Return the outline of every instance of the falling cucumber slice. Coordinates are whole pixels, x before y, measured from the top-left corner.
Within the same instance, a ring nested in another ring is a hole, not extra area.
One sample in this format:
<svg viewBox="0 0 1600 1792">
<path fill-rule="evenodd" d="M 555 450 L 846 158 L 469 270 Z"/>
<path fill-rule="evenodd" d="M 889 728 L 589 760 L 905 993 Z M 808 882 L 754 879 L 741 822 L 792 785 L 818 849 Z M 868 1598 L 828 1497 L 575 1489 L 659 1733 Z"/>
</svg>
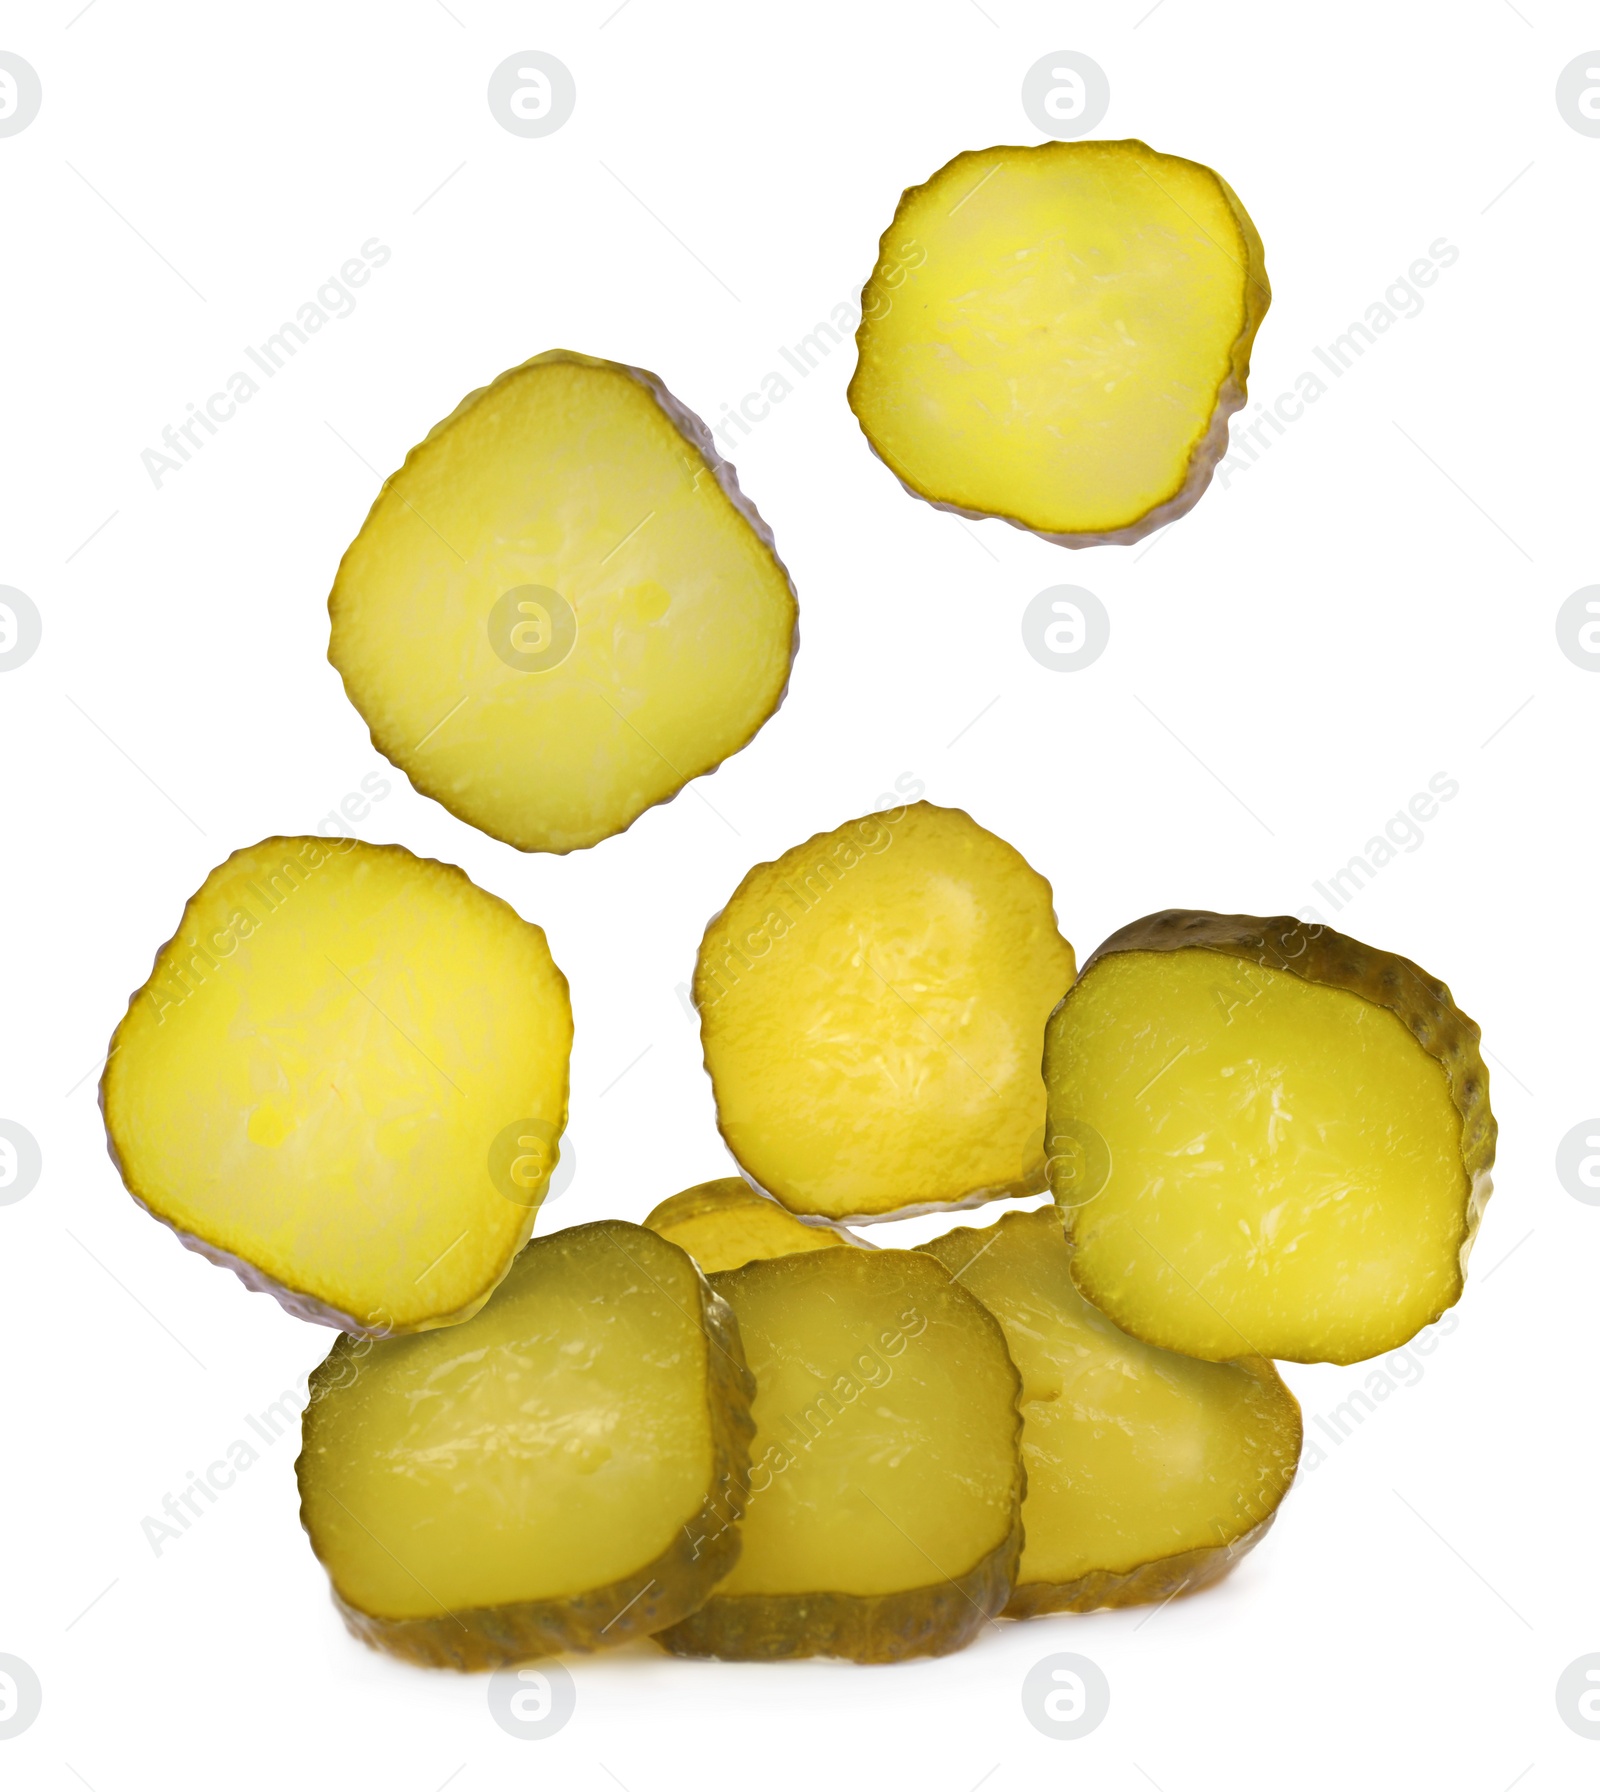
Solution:
<svg viewBox="0 0 1600 1792">
<path fill-rule="evenodd" d="M 300 1315 L 353 1332 L 409 1332 L 462 1320 L 482 1306 L 527 1238 L 555 1165 L 566 1116 L 572 1021 L 565 978 L 552 961 L 543 932 L 457 870 L 389 845 L 278 837 L 236 853 L 207 877 L 116 1030 L 101 1088 L 112 1152 L 131 1194 L 193 1248 Z"/>
<path fill-rule="evenodd" d="M 844 1247 L 869 1248 L 845 1228 L 825 1223 L 801 1221 L 773 1200 L 752 1189 L 743 1179 L 734 1177 L 705 1182 L 666 1199 L 642 1223 L 690 1253 L 705 1274 L 737 1268 L 749 1262 L 798 1253 Z"/>
<path fill-rule="evenodd" d="M 1007 1616 L 1144 1604 L 1197 1590 L 1219 1579 L 1265 1534 L 1294 1477 L 1302 1440 L 1299 1406 L 1271 1364 L 1258 1359 L 1228 1364 L 1203 1362 L 1146 1344 L 1120 1331 L 1073 1286 L 1060 1217 L 1053 1208 L 1008 1214 L 987 1230 L 958 1229 L 922 1246 L 997 1317 L 1022 1378 L 1025 1544 Z"/>
<path fill-rule="evenodd" d="M 1261 240 L 1231 187 L 1207 167 L 1129 140 L 1056 142 L 961 153 L 901 200 L 865 291 L 850 403 L 872 447 L 913 494 L 966 517 L 1001 517 L 1067 547 L 1133 542 L 1193 507 L 1227 448 L 1228 417 L 1244 404 L 1252 342 L 1270 301 Z"/>
<path fill-rule="evenodd" d="M 674 1654 L 743 1660 L 829 1655 L 870 1663 L 946 1654 L 966 1645 L 1006 1604 L 1021 1543 L 1018 1378 L 996 1319 L 932 1258 L 917 1252 L 838 1249 L 754 1262 L 710 1279 L 734 1311 L 756 1386 L 751 1470 L 739 1561 L 702 1607 L 655 1639 Z"/>
<path fill-rule="evenodd" d="M 552 1653 L 615 1646 L 669 1624 L 696 1608 L 739 1555 L 737 1519 L 748 1469 L 750 1384 L 731 1314 L 680 1249 L 643 1228 L 607 1220 L 558 1232 L 529 1244 L 485 1308 L 465 1325 L 420 1336 L 372 1342 L 342 1337 L 313 1377 L 298 1471 L 303 1521 L 349 1630 L 374 1647 L 419 1663 L 472 1670 Z"/>
<path fill-rule="evenodd" d="M 1075 973 L 1073 950 L 1057 929 L 1049 884 L 1012 847 L 959 811 L 922 802 L 849 822 L 751 870 L 703 937 L 693 983 L 723 1138 L 750 1179 L 796 1213 L 839 1221 L 867 1221 L 1044 1190 L 1044 1091 L 1038 1069 L 1043 1024 Z"/>
<path fill-rule="evenodd" d="M 1213 1362 L 1255 1355 L 1290 1361 L 1352 1363 L 1399 1347 L 1460 1297 L 1468 1252 L 1489 1194 L 1495 1132 L 1477 1026 L 1455 1007 L 1448 988 L 1407 960 L 1302 921 L 1168 910 L 1122 929 L 1097 951 L 1048 1024 L 1044 1066 L 1049 1095 L 1051 1181 L 1073 1249 L 1071 1272 L 1080 1290 L 1125 1332 Z"/>
<path fill-rule="evenodd" d="M 467 398 L 415 448 L 384 487 L 341 564 L 330 599 L 330 657 L 378 747 L 425 793 L 474 826 L 525 851 L 567 852 L 606 839 L 744 746 L 781 703 L 796 642 L 796 597 L 767 530 L 700 421 L 645 370 L 556 350 L 512 370 Z"/>
</svg>

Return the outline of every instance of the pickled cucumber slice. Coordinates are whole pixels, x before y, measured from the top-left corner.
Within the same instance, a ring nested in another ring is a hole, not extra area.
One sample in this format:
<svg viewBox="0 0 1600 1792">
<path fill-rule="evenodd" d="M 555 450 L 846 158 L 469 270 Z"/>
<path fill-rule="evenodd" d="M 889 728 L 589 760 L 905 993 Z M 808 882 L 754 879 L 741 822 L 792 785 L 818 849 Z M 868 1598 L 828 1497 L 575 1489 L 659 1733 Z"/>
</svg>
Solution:
<svg viewBox="0 0 1600 1792">
<path fill-rule="evenodd" d="M 919 1247 L 936 1258 L 998 1318 L 1022 1378 L 1025 1543 L 1007 1615 L 1015 1617 L 1162 1601 L 1218 1580 L 1264 1535 L 1293 1479 L 1301 1445 L 1300 1408 L 1272 1365 L 1258 1358 L 1228 1365 L 1203 1362 L 1143 1343 L 1121 1332 L 1073 1286 L 1060 1217 L 1053 1207 L 1007 1214 L 989 1229 L 958 1229 Z"/>
<path fill-rule="evenodd" d="M 1350 1363 L 1397 1348 L 1459 1299 L 1468 1252 L 1489 1192 L 1495 1132 L 1477 1026 L 1455 1007 L 1448 989 L 1410 962 L 1314 924 L 1169 909 L 1109 938 L 1051 1019 L 1046 1040 L 1052 1183 L 1074 1251 L 1070 1270 L 1080 1290 L 1124 1330 L 1153 1343 L 1218 1362 L 1252 1354 L 1292 1361 Z"/>
<path fill-rule="evenodd" d="M 743 1179 L 735 1177 L 701 1183 L 660 1203 L 642 1223 L 690 1253 L 705 1274 L 737 1268 L 753 1260 L 840 1247 L 865 1247 L 865 1243 L 841 1226 L 803 1222 L 769 1198 L 753 1190 Z"/>
<path fill-rule="evenodd" d="M 377 746 L 420 790 L 472 825 L 525 851 L 569 852 L 613 835 L 745 745 L 782 701 L 795 644 L 796 598 L 768 531 L 700 422 L 647 371 L 559 350 L 538 356 L 470 395 L 417 446 L 385 485 L 341 564 L 332 593 L 330 658 Z"/>
<path fill-rule="evenodd" d="M 748 1473 L 751 1387 L 732 1316 L 680 1249 L 641 1227 L 609 1220 L 559 1231 L 526 1247 L 485 1309 L 460 1328 L 374 1343 L 341 1337 L 313 1377 L 298 1471 L 303 1525 L 332 1582 L 335 1603 L 352 1633 L 378 1649 L 424 1664 L 476 1670 L 563 1650 L 594 1651 L 649 1633 L 694 1609 L 739 1556 L 738 1516 Z"/>
<path fill-rule="evenodd" d="M 1134 542 L 1196 504 L 1227 447 L 1229 416 L 1244 405 L 1252 341 L 1271 300 L 1260 237 L 1231 188 L 1209 168 L 1128 140 L 1057 142 L 965 152 L 902 197 L 866 289 L 849 401 L 871 445 L 913 494 L 969 518 L 996 516 L 1069 547 Z"/>
<path fill-rule="evenodd" d="M 1044 1021 L 1075 973 L 1073 950 L 1057 929 L 1049 884 L 1010 846 L 958 811 L 922 802 L 844 824 L 750 871 L 703 938 L 693 986 L 720 1128 L 736 1160 L 753 1181 L 797 1213 L 859 1222 L 1043 1190 L 1044 1092 L 1037 1065 Z"/>
<path fill-rule="evenodd" d="M 703 1606 L 655 1639 L 673 1653 L 744 1661 L 828 1654 L 868 1663 L 950 1653 L 966 1644 L 1007 1603 L 1022 1539 L 1019 1379 L 995 1319 L 931 1257 L 915 1252 L 839 1249 L 755 1262 L 710 1278 L 737 1318 L 756 1388 L 751 1469 L 739 1561 Z"/>
<path fill-rule="evenodd" d="M 116 1030 L 101 1087 L 111 1149 L 130 1194 L 190 1246 L 302 1317 L 354 1332 L 404 1332 L 454 1323 L 479 1309 L 527 1238 L 556 1162 L 566 1116 L 572 1021 L 566 981 L 551 959 L 544 933 L 451 866 L 420 859 L 399 847 L 281 836 L 235 853 L 207 877 Z"/>
</svg>

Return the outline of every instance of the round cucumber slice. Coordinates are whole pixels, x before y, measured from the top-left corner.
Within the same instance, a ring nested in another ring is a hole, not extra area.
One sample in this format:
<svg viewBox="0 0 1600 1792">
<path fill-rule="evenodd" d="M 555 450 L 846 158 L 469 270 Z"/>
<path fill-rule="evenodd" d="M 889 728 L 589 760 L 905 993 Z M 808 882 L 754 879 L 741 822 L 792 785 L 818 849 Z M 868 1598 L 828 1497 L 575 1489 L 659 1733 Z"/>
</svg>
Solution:
<svg viewBox="0 0 1600 1792">
<path fill-rule="evenodd" d="M 997 516 L 1067 547 L 1135 542 L 1194 506 L 1227 448 L 1229 416 L 1244 405 L 1251 347 L 1270 300 L 1261 239 L 1232 189 L 1212 169 L 1134 141 L 1083 140 L 965 152 L 903 195 L 864 293 L 850 403 L 871 445 L 913 495 L 972 519 Z"/>
<path fill-rule="evenodd" d="M 1007 1603 L 1022 1539 L 1017 1373 L 995 1318 L 931 1257 L 918 1252 L 838 1249 L 754 1262 L 710 1279 L 736 1315 L 756 1387 L 752 1460 L 739 1561 L 702 1607 L 655 1639 L 673 1653 L 743 1661 L 829 1655 L 873 1663 L 949 1653 L 967 1644 Z"/>
<path fill-rule="evenodd" d="M 566 981 L 552 960 L 542 931 L 451 866 L 347 839 L 275 838 L 235 853 L 205 879 L 115 1032 L 101 1085 L 112 1154 L 132 1195 L 190 1246 L 303 1317 L 355 1332 L 404 1332 L 454 1323 L 480 1308 L 526 1240 L 554 1169 L 566 1120 L 572 1021 Z"/>
<path fill-rule="evenodd" d="M 1294 1477 L 1303 1438 L 1299 1406 L 1271 1364 L 1260 1359 L 1224 1364 L 1204 1362 L 1144 1343 L 1120 1331 L 1079 1293 L 1070 1276 L 1070 1251 L 1055 1207 L 1009 1214 L 985 1230 L 961 1228 L 922 1246 L 997 1317 L 1022 1378 L 1025 1545 L 1006 1615 L 1017 1617 L 1157 1602 L 1213 1584 L 1264 1536 Z"/>
<path fill-rule="evenodd" d="M 1044 1091 L 1038 1070 L 1045 1019 L 1074 976 L 1073 949 L 1057 930 L 1049 884 L 1010 846 L 961 812 L 921 802 L 845 824 L 751 870 L 703 936 L 693 985 L 724 1140 L 750 1179 L 796 1213 L 848 1223 L 966 1205 L 1044 1189 Z"/>
<path fill-rule="evenodd" d="M 1456 1008 L 1447 987 L 1411 963 L 1317 924 L 1169 909 L 1109 938 L 1051 1018 L 1045 1042 L 1052 1183 L 1073 1248 L 1071 1272 L 1081 1291 L 1128 1333 L 1213 1362 L 1247 1356 L 1349 1364 L 1399 1347 L 1460 1298 L 1467 1254 L 1489 1195 L 1495 1132 L 1477 1026 Z"/>
<path fill-rule="evenodd" d="M 521 850 L 564 853 L 608 838 L 746 745 L 783 699 L 796 642 L 796 596 L 767 529 L 699 420 L 647 371 L 561 350 L 540 355 L 470 395 L 416 447 L 384 486 L 340 566 L 330 599 L 330 657 L 380 751 L 451 813 Z"/>
<path fill-rule="evenodd" d="M 477 1670 L 564 1650 L 592 1651 L 643 1636 L 696 1608 L 739 1555 L 737 1520 L 747 1477 L 751 1390 L 733 1317 L 680 1249 L 643 1228 L 606 1220 L 532 1241 L 479 1315 L 452 1330 L 376 1342 L 342 1337 L 313 1377 L 298 1473 L 304 1526 L 332 1581 L 335 1602 L 351 1632 L 378 1649 L 424 1664 Z"/>
</svg>

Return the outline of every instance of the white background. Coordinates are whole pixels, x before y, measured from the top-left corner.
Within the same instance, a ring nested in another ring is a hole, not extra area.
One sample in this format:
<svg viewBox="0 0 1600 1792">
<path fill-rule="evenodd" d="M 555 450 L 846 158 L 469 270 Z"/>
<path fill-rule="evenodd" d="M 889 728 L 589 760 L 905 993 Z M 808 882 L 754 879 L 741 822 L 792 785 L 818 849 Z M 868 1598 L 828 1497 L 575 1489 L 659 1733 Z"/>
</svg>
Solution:
<svg viewBox="0 0 1600 1792">
<path fill-rule="evenodd" d="M 617 1 L 229 5 L 59 0 L 4 9 L 0 40 L 42 76 L 40 117 L 0 147 L 5 322 L 0 577 L 39 605 L 44 646 L 0 683 L 5 852 L 0 1111 L 39 1137 L 44 1177 L 0 1218 L 0 1650 L 31 1662 L 45 1688 L 39 1721 L 0 1750 L 8 1787 L 80 1786 L 676 1787 L 725 1773 L 745 1784 L 1146 1788 L 1451 1784 L 1468 1792 L 1592 1785 L 1600 1752 L 1559 1721 L 1556 1675 L 1600 1642 L 1594 1538 L 1597 1210 L 1562 1191 L 1555 1145 L 1600 1105 L 1593 1024 L 1594 742 L 1600 683 L 1557 651 L 1555 609 L 1595 574 L 1594 225 L 1600 146 L 1557 115 L 1556 74 L 1600 37 L 1591 11 L 1546 0 L 1331 9 L 1171 0 L 1063 7 L 999 0 L 813 6 Z M 577 1714 L 549 1741 L 514 1740 L 490 1721 L 483 1679 L 404 1668 L 346 1637 L 297 1522 L 290 1434 L 157 1558 L 140 1523 L 322 1357 L 331 1339 L 192 1255 L 132 1205 L 105 1155 L 95 1100 L 98 1054 L 186 897 L 233 847 L 316 823 L 375 770 L 392 788 L 354 831 L 454 862 L 544 926 L 574 989 L 573 1182 L 540 1226 L 644 1212 L 681 1186 L 727 1171 L 682 985 L 703 925 L 751 863 L 871 807 L 906 773 L 1015 843 L 1050 879 L 1080 959 L 1113 927 L 1168 904 L 1268 913 L 1305 907 L 1442 975 L 1484 1028 L 1503 1133 L 1497 1183 L 1457 1322 L 1423 1367 L 1337 1444 L 1316 1425 L 1368 1370 L 1288 1369 L 1326 1458 L 1296 1486 L 1270 1538 L 1221 1589 L 1167 1608 L 999 1626 L 958 1657 L 891 1668 L 676 1663 L 646 1645 L 574 1662 Z M 1039 140 L 1018 99 L 1027 67 L 1060 48 L 1098 59 L 1113 89 L 1101 136 L 1136 135 L 1222 171 L 1260 226 L 1275 296 L 1256 348 L 1250 396 L 1273 399 L 1440 236 L 1460 260 L 1267 454 L 1151 546 L 1070 552 L 914 503 L 869 453 L 843 400 L 854 350 L 836 350 L 733 455 L 800 589 L 803 642 L 786 706 L 744 753 L 621 837 L 567 858 L 525 857 L 450 818 L 378 759 L 326 660 L 326 589 L 385 472 L 472 386 L 553 345 L 646 365 L 713 421 L 865 278 L 898 194 L 962 148 Z M 394 253 L 334 323 L 157 490 L 139 459 L 374 235 Z M 1023 1718 L 1021 1678 L 1054 1650 L 1090 1655 L 1111 1681 L 1110 1716 L 1085 1740 L 1048 1740 Z M 1036 665 L 1018 632 L 1026 601 L 1061 581 L 1092 588 L 1113 619 L 1105 657 L 1073 675 Z M 572 121 L 542 141 L 508 135 L 486 108 L 489 71 L 530 47 L 559 55 L 578 82 Z M 1312 891 L 1442 771 L 1461 792 L 1337 917 Z"/>
</svg>

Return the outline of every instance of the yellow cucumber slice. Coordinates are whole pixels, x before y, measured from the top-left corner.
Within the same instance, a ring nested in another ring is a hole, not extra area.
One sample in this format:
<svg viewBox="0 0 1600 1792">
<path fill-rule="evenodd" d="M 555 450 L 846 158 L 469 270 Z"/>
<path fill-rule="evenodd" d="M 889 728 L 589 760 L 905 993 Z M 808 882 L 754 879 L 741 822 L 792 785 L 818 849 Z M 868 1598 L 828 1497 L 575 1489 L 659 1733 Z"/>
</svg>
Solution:
<svg viewBox="0 0 1600 1792">
<path fill-rule="evenodd" d="M 378 747 L 423 791 L 463 820 L 525 851 L 569 852 L 613 835 L 745 745 L 781 703 L 796 642 L 796 598 L 767 530 L 700 421 L 645 370 L 555 350 L 515 368 L 468 398 L 421 442 L 386 484 L 341 564 L 330 599 L 330 657 Z"/>
<path fill-rule="evenodd" d="M 1144 1343 L 1120 1331 L 1076 1290 L 1059 1214 L 1052 1207 L 1008 1214 L 986 1230 L 961 1228 L 920 1247 L 934 1256 L 998 1318 L 1022 1378 L 1025 1544 L 1007 1616 L 1157 1602 L 1213 1584 L 1263 1537 L 1294 1477 L 1302 1436 L 1299 1406 L 1271 1364 L 1258 1358 L 1229 1364 L 1203 1362 Z"/>
<path fill-rule="evenodd" d="M 1301 921 L 1168 910 L 1125 928 L 1101 946 L 1050 1021 L 1046 1043 L 1052 1183 L 1073 1247 L 1072 1274 L 1082 1292 L 1128 1333 L 1214 1362 L 1243 1356 L 1349 1363 L 1398 1348 L 1460 1297 L 1467 1253 L 1489 1194 L 1495 1132 L 1477 1026 L 1456 1008 L 1448 989 L 1407 960 Z"/>
<path fill-rule="evenodd" d="M 1045 1019 L 1074 976 L 1073 949 L 1057 930 L 1049 885 L 1012 847 L 958 811 L 921 802 L 845 824 L 751 870 L 703 936 L 693 987 L 724 1140 L 751 1180 L 797 1213 L 841 1221 L 868 1221 L 1044 1189 L 1044 1097 L 1038 1058 Z"/>
<path fill-rule="evenodd" d="M 967 1644 L 1006 1603 L 1021 1543 L 1018 1377 L 995 1318 L 932 1258 L 918 1252 L 839 1249 L 756 1262 L 710 1278 L 737 1317 L 756 1388 L 751 1470 L 739 1561 L 702 1607 L 655 1639 L 672 1653 L 743 1660 L 832 1655 L 869 1663 L 949 1653 Z"/>
<path fill-rule="evenodd" d="M 341 1337 L 313 1378 L 298 1472 L 304 1526 L 332 1581 L 335 1602 L 352 1633 L 375 1647 L 416 1662 L 471 1670 L 553 1653 L 615 1646 L 672 1622 L 697 1606 L 738 1556 L 737 1518 L 748 1469 L 750 1386 L 732 1316 L 682 1251 L 644 1228 L 606 1220 L 532 1241 L 479 1315 L 456 1329 L 376 1342 Z"/>
<path fill-rule="evenodd" d="M 802 1221 L 771 1199 L 753 1189 L 740 1177 L 704 1182 L 671 1197 L 654 1208 L 642 1223 L 687 1251 L 706 1274 L 737 1268 L 754 1260 L 839 1247 L 871 1248 L 842 1226 Z"/>
<path fill-rule="evenodd" d="M 872 447 L 914 495 L 967 517 L 1000 517 L 1067 547 L 1131 542 L 1177 518 L 1196 503 L 1227 447 L 1229 416 L 1244 404 L 1252 342 L 1270 301 L 1261 240 L 1234 192 L 1213 170 L 1139 142 L 1086 140 L 963 152 L 902 198 L 865 291 L 850 403 Z"/>
<path fill-rule="evenodd" d="M 358 1332 L 401 1332 L 452 1324 L 480 1308 L 527 1238 L 556 1162 L 566 1118 L 572 1023 L 566 980 L 551 959 L 544 933 L 454 867 L 416 858 L 401 847 L 281 836 L 235 853 L 205 879 L 115 1033 L 102 1083 L 102 1101 L 113 1154 L 131 1194 L 191 1246 L 303 1317 Z"/>
</svg>

